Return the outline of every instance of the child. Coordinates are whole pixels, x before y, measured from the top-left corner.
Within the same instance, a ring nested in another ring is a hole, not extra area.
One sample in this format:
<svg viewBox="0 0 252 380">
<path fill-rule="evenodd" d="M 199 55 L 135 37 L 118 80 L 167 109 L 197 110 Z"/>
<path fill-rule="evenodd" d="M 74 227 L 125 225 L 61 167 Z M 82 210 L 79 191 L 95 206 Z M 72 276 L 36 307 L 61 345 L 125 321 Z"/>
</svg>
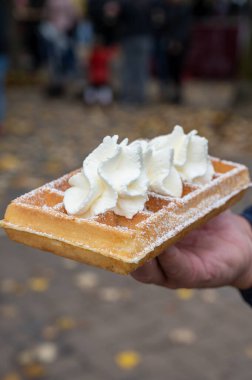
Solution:
<svg viewBox="0 0 252 380">
<path fill-rule="evenodd" d="M 88 70 L 88 78 L 89 84 L 88 88 L 84 91 L 84 99 L 86 103 L 90 105 L 95 103 L 99 103 L 102 105 L 108 105 L 112 103 L 113 99 L 113 93 L 110 84 L 110 63 L 112 52 L 109 48 L 104 46 L 98 42 L 94 46 L 90 58 Z"/>
</svg>

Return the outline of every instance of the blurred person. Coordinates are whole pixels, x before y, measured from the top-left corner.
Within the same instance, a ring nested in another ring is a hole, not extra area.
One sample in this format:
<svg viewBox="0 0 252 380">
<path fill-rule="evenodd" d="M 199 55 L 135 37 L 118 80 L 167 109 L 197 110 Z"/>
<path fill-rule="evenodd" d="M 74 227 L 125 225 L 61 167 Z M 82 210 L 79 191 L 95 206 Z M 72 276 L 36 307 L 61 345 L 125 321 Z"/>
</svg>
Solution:
<svg viewBox="0 0 252 380">
<path fill-rule="evenodd" d="M 88 5 L 88 12 L 90 19 L 93 24 L 94 30 L 96 37 L 103 45 L 108 46 L 114 46 L 118 41 L 118 37 L 121 9 L 121 0 L 89 0 Z"/>
<path fill-rule="evenodd" d="M 236 215 L 229 210 L 211 220 L 206 224 L 198 229 L 191 232 L 179 242 L 166 250 L 159 256 L 134 272 L 133 277 L 140 282 L 157 285 L 172 289 L 183 288 L 213 288 L 225 286 L 231 286 L 240 290 L 244 299 L 252 306 L 252 206 L 241 216 Z"/>
<path fill-rule="evenodd" d="M 97 103 L 103 105 L 107 105 L 111 104 L 113 100 L 113 96 L 111 72 L 111 63 L 116 51 L 116 44 L 118 41 L 118 31 L 121 8 L 119 0 L 90 0 L 88 6 L 88 13 L 94 29 L 94 45 L 91 51 L 90 56 L 88 74 L 88 86 L 84 92 L 84 100 L 89 105 Z"/>
<path fill-rule="evenodd" d="M 122 79 L 121 81 L 122 97 L 123 102 L 136 105 L 143 105 L 146 101 L 146 93 L 150 70 L 151 47 L 152 45 L 150 22 L 150 0 L 122 0 L 121 23 L 121 38 L 122 60 Z"/>
<path fill-rule="evenodd" d="M 84 99 L 86 104 L 90 105 L 99 104 L 104 106 L 112 104 L 113 98 L 113 92 L 111 86 L 110 63 L 111 56 L 107 47 L 106 47 L 97 40 L 94 45 L 92 51 L 90 55 L 88 71 L 88 86 L 84 92 Z"/>
<path fill-rule="evenodd" d="M 190 33 L 192 17 L 192 9 L 189 2 L 185 0 L 154 0 L 152 3 L 152 28 L 154 32 L 154 49 L 156 58 L 157 72 L 160 80 L 162 92 L 165 96 L 167 92 L 169 100 L 174 103 L 180 103 L 182 100 L 182 77 L 184 65 L 190 39 Z"/>
<path fill-rule="evenodd" d="M 182 77 L 186 55 L 188 48 L 190 40 L 190 36 L 192 17 L 192 11 L 190 3 L 186 0 L 168 0 L 168 10 L 169 14 L 168 29 L 168 79 L 173 86 L 173 93 L 171 96 L 171 101 L 175 103 L 180 103 L 182 100 Z"/>
<path fill-rule="evenodd" d="M 45 4 L 45 0 L 24 0 L 20 1 L 16 0 L 15 18 L 21 25 L 23 32 L 24 44 L 27 51 L 31 60 L 30 65 L 30 69 L 34 70 L 38 69 L 41 65 L 41 57 L 39 43 L 39 26 L 42 18 L 43 12 L 43 8 Z"/>
<path fill-rule="evenodd" d="M 155 73 L 160 82 L 161 87 L 162 91 L 166 90 L 168 78 L 168 56 L 167 49 L 168 43 L 167 30 L 169 18 L 167 4 L 166 0 L 153 0 L 151 4 L 151 25 L 153 37 L 153 47 L 154 69 Z"/>
<path fill-rule="evenodd" d="M 42 48 L 48 67 L 50 82 L 48 94 L 54 96 L 61 95 L 65 88 L 66 82 L 76 74 L 76 29 L 78 18 L 78 12 L 74 3 L 72 0 L 47 0 L 45 11 L 46 19 L 42 24 L 40 30 L 42 38 Z"/>
<path fill-rule="evenodd" d="M 4 133 L 3 132 L 3 124 L 5 119 L 6 107 L 5 82 L 8 65 L 8 59 L 9 41 L 8 18 L 8 6 L 9 0 L 1 0 L 0 3 L 0 134 Z"/>
</svg>

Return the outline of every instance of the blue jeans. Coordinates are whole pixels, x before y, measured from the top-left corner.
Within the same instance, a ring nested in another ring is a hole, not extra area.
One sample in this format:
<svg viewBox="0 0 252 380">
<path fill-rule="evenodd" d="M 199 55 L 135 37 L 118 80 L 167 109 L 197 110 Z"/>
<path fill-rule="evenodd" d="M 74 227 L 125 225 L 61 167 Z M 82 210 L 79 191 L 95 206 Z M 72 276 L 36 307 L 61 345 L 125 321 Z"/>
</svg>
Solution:
<svg viewBox="0 0 252 380">
<path fill-rule="evenodd" d="M 148 82 L 150 69 L 151 43 L 151 38 L 148 36 L 138 36 L 134 37 L 125 38 L 122 42 L 123 59 L 122 66 L 122 88 L 123 98 L 124 102 L 140 104 L 145 102 L 146 98 L 146 87 Z"/>
<path fill-rule="evenodd" d="M 5 88 L 5 81 L 8 65 L 8 59 L 6 55 L 4 55 L 0 54 L 0 123 L 2 123 L 4 121 L 6 109 L 6 105 Z"/>
</svg>

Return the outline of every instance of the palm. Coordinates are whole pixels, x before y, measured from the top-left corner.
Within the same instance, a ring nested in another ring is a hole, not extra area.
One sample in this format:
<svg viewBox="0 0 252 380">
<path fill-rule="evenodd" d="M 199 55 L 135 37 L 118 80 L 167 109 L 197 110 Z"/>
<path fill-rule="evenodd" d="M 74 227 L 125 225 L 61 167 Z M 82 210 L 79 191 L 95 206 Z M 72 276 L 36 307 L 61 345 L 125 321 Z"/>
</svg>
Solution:
<svg viewBox="0 0 252 380">
<path fill-rule="evenodd" d="M 236 280 L 246 269 L 250 263 L 251 259 L 251 251 L 246 247 L 251 246 L 251 232 L 249 226 L 246 221 L 230 212 L 226 212 L 215 218 L 202 227 L 192 232 L 174 246 L 170 248 L 162 254 L 154 261 L 137 271 L 134 277 L 144 282 L 151 282 L 172 288 L 185 287 L 215 287 L 229 284 L 236 285 Z"/>
</svg>

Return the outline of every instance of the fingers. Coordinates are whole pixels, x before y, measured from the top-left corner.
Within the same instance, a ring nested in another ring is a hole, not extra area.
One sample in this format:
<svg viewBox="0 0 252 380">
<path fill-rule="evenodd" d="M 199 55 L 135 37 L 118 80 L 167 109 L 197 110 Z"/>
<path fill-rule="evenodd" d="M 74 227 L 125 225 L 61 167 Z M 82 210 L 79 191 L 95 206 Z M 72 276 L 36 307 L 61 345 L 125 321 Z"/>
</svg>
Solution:
<svg viewBox="0 0 252 380">
<path fill-rule="evenodd" d="M 161 254 L 155 259 L 145 264 L 134 272 L 132 273 L 132 277 L 138 281 L 147 284 L 154 284 L 166 287 L 172 289 L 182 288 L 184 287 L 188 288 L 195 287 L 197 280 L 196 276 L 197 272 L 196 267 L 191 259 L 190 254 L 183 253 L 178 247 L 172 246 Z"/>
<path fill-rule="evenodd" d="M 195 278 L 195 269 L 192 264 L 190 260 L 189 254 L 182 253 L 176 246 L 172 246 L 160 255 L 157 259 L 162 270 L 165 276 L 166 284 L 167 287 L 174 288 L 189 287 L 193 286 Z"/>
<path fill-rule="evenodd" d="M 132 277 L 138 281 L 147 284 L 165 285 L 165 277 L 156 259 L 153 260 L 149 262 L 148 262 L 138 269 L 132 273 Z"/>
</svg>

